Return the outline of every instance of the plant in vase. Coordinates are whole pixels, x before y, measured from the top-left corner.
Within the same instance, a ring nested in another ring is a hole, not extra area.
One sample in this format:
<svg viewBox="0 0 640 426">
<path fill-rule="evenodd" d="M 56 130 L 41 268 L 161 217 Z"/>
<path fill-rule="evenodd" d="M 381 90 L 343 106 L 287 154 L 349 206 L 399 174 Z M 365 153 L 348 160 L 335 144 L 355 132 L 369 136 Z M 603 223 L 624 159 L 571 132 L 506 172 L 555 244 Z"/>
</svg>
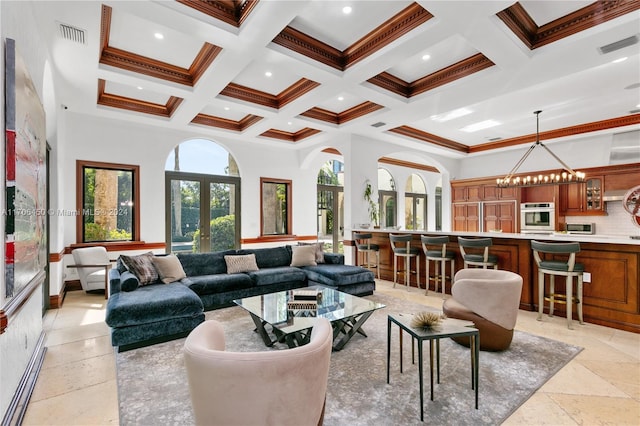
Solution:
<svg viewBox="0 0 640 426">
<path fill-rule="evenodd" d="M 365 200 L 368 204 L 368 215 L 372 225 L 376 228 L 378 228 L 378 204 L 373 199 L 373 191 L 371 183 L 367 180 L 365 184 L 364 197 Z"/>
</svg>

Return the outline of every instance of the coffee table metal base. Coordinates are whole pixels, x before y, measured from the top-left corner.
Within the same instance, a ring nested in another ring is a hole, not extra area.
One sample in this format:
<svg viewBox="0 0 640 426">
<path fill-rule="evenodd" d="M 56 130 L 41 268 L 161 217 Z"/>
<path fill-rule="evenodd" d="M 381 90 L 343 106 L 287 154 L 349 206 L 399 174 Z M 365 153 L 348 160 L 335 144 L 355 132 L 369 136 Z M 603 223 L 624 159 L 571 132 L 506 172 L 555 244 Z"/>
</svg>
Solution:
<svg viewBox="0 0 640 426">
<path fill-rule="evenodd" d="M 255 314 L 249 312 L 252 319 L 256 327 L 255 331 L 261 336 L 266 346 L 270 347 L 277 343 L 285 343 L 291 348 L 309 343 L 311 333 L 311 329 L 307 329 L 291 333 L 284 333 L 277 328 L 272 326 L 272 333 L 275 338 L 272 338 L 266 327 L 268 323 Z M 362 326 L 372 314 L 375 311 L 370 311 L 362 314 L 349 317 L 331 322 L 333 329 L 333 351 L 339 351 L 344 347 L 355 334 L 360 334 L 365 337 L 368 337 L 362 328 Z"/>
</svg>

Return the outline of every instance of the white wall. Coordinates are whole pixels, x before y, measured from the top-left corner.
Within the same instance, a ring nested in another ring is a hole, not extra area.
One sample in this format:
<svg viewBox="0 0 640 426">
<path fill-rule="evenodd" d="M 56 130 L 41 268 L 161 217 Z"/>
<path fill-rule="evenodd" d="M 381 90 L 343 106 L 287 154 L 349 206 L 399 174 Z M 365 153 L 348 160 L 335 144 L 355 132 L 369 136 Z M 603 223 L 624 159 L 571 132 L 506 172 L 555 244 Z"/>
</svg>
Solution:
<svg viewBox="0 0 640 426">
<path fill-rule="evenodd" d="M 608 165 L 612 139 L 612 135 L 587 135 L 581 138 L 570 141 L 562 141 L 550 143 L 543 142 L 550 150 L 570 167 L 576 170 L 593 167 Z M 491 176 L 504 176 L 513 168 L 531 144 L 526 144 L 516 149 L 483 155 L 478 155 L 460 160 L 459 172 L 453 178 L 462 179 Z M 537 146 L 518 171 L 523 172 L 558 169 L 563 167 L 541 146 Z"/>
<path fill-rule="evenodd" d="M 0 414 L 4 415 L 13 397 L 42 332 L 42 289 L 38 287 L 15 316 L 10 317 L 8 325 L 4 333 L 0 335 Z M 4 94 L 5 44 L 6 37 L 16 40 L 16 49 L 25 61 L 35 87 L 41 100 L 44 98 L 42 86 L 45 63 L 48 57 L 44 44 L 34 30 L 36 26 L 33 11 L 33 4 L 27 3 L 1 1 L 0 6 L 0 32 L 2 39 L 0 46 L 0 78 Z M 3 130 L 2 145 L 0 152 L 0 175 L 5 177 L 4 134 L 5 125 L 4 114 L 4 95 L 0 107 L 0 123 Z M 0 264 L 0 307 L 7 303 L 4 284 L 5 269 L 3 260 Z M 0 259 L 4 259 L 4 240 L 5 216 L 0 214 L 0 232 L 2 240 L 0 244 Z M 0 201 L 0 212 L 5 210 L 4 184 Z"/>
</svg>

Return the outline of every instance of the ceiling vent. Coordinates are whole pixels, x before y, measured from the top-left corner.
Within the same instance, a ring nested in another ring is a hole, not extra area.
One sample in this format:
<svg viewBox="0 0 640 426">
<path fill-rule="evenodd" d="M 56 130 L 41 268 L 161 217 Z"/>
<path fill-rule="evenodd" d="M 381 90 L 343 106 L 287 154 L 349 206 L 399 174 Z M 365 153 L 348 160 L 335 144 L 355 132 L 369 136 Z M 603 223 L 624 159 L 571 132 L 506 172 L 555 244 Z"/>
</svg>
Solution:
<svg viewBox="0 0 640 426">
<path fill-rule="evenodd" d="M 371 126 L 375 128 L 381 127 L 387 124 L 383 122 L 378 122 L 371 125 Z"/>
<path fill-rule="evenodd" d="M 598 48 L 601 54 L 606 54 L 638 43 L 638 37 L 639 36 L 635 35 L 615 42 Z"/>
<path fill-rule="evenodd" d="M 494 142 L 502 139 L 502 137 L 495 137 L 487 139 L 491 142 Z"/>
<path fill-rule="evenodd" d="M 85 30 L 66 24 L 58 22 L 59 31 L 62 38 L 70 41 L 82 44 L 86 44 Z"/>
</svg>

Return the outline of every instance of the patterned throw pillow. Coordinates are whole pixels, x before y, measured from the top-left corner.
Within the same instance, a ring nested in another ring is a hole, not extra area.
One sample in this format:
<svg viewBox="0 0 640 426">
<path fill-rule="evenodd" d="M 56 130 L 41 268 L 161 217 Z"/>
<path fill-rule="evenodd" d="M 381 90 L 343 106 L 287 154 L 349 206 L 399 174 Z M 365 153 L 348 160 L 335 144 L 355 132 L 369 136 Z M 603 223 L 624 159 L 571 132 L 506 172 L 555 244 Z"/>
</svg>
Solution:
<svg viewBox="0 0 640 426">
<path fill-rule="evenodd" d="M 160 280 L 165 284 L 181 280 L 181 279 L 187 277 L 178 258 L 172 254 L 165 256 L 154 256 L 152 259 L 154 265 L 158 273 Z"/>
<path fill-rule="evenodd" d="M 292 246 L 292 261 L 290 266 L 294 267 L 303 266 L 313 266 L 317 265 L 316 258 L 316 247 L 312 245 L 304 245 L 300 246 Z"/>
<path fill-rule="evenodd" d="M 325 263 L 324 258 L 324 242 L 310 243 L 298 242 L 299 247 L 300 246 L 315 246 L 315 260 L 317 264 Z"/>
<path fill-rule="evenodd" d="M 121 255 L 120 258 L 129 271 L 135 275 L 139 280 L 141 286 L 142 286 L 158 282 L 159 278 L 158 273 L 154 265 L 152 260 L 154 256 L 152 252 L 148 252 L 137 256 L 131 256 Z"/>
<path fill-rule="evenodd" d="M 230 274 L 254 271 L 258 271 L 259 269 L 256 262 L 255 254 L 250 254 L 246 255 L 228 255 L 224 256 L 225 261 L 227 266 L 227 273 Z"/>
</svg>

